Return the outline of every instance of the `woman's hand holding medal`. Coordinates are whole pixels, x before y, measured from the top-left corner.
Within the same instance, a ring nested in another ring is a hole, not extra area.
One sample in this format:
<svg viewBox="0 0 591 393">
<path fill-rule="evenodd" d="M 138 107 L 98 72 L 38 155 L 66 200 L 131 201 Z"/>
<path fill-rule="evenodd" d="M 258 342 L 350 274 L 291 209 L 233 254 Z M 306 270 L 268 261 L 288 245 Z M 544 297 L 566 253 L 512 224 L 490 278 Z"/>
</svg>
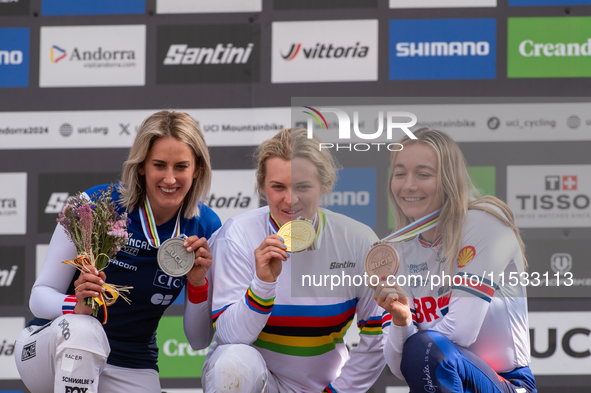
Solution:
<svg viewBox="0 0 591 393">
<path fill-rule="evenodd" d="M 200 238 L 196 236 L 191 236 L 184 240 L 183 244 L 186 248 L 188 253 L 189 252 L 195 251 L 195 257 L 193 266 L 187 274 L 187 278 L 191 285 L 198 287 L 202 286 L 206 284 L 205 276 L 212 264 L 212 257 L 208 243 L 205 237 Z"/>
<path fill-rule="evenodd" d="M 412 320 L 412 315 L 410 309 L 408 296 L 404 290 L 397 284 L 391 286 L 384 280 L 379 283 L 375 290 L 375 298 L 379 306 L 383 308 L 392 315 L 392 324 L 399 326 L 407 326 Z"/>
<path fill-rule="evenodd" d="M 289 256 L 282 238 L 279 235 L 275 234 L 267 237 L 255 251 L 254 253 L 255 257 L 256 271 L 257 277 L 261 280 L 267 282 L 275 282 L 282 271 L 282 262 L 286 261 Z"/>
</svg>

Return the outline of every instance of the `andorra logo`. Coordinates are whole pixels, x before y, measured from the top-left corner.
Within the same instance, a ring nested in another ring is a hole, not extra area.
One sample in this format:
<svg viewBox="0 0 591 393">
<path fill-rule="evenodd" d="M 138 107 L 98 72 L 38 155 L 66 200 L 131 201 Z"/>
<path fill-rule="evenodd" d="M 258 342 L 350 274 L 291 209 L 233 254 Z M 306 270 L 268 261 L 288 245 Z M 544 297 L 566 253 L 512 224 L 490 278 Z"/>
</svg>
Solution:
<svg viewBox="0 0 591 393">
<path fill-rule="evenodd" d="M 56 63 L 65 58 L 67 54 L 65 50 L 58 47 L 59 46 L 53 45 L 50 50 L 50 58 L 52 63 Z"/>
</svg>

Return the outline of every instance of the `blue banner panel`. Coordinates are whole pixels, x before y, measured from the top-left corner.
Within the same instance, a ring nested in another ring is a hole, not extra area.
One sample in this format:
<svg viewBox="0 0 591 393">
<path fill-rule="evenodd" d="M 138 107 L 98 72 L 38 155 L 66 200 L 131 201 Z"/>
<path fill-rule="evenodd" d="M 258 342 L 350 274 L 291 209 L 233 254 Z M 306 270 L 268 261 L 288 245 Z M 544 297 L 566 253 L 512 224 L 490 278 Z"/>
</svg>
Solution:
<svg viewBox="0 0 591 393">
<path fill-rule="evenodd" d="M 30 33 L 29 28 L 2 28 L 0 31 L 0 87 L 28 87 L 29 81 L 29 49 Z"/>
<path fill-rule="evenodd" d="M 119 14 L 141 14 L 145 13 L 145 0 L 42 0 L 42 15 L 46 16 L 67 15 L 96 15 Z"/>
<path fill-rule="evenodd" d="M 496 21 L 493 17 L 486 19 L 436 19 L 414 20 L 390 20 L 389 67 L 389 80 L 465 79 L 494 79 L 496 75 Z"/>
</svg>

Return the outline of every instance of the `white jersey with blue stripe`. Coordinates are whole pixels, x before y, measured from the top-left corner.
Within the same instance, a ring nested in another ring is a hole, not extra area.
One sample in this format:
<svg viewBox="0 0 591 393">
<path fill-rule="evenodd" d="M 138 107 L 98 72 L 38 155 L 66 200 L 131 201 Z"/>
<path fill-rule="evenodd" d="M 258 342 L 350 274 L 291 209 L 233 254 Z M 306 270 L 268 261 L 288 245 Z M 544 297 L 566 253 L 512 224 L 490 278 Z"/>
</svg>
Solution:
<svg viewBox="0 0 591 393">
<path fill-rule="evenodd" d="M 524 271 L 524 262 L 520 246 L 513 230 L 491 214 L 478 210 L 470 210 L 464 223 L 460 252 L 454 261 L 451 275 L 447 270 L 447 262 L 440 257 L 443 253 L 441 241 L 445 242 L 445 235 L 431 244 L 418 237 L 395 245 L 401 260 L 401 265 L 397 275 L 400 285 L 403 276 L 408 280 L 404 289 L 408 292 L 413 321 L 406 327 L 392 326 L 386 352 L 387 361 L 393 372 L 400 377 L 400 359 L 403 345 L 408 337 L 420 330 L 431 330 L 438 331 L 457 345 L 468 349 L 486 362 L 497 373 L 509 372 L 519 367 L 529 366 L 530 360 L 530 347 L 528 326 L 526 289 L 517 279 L 509 280 Z"/>
</svg>

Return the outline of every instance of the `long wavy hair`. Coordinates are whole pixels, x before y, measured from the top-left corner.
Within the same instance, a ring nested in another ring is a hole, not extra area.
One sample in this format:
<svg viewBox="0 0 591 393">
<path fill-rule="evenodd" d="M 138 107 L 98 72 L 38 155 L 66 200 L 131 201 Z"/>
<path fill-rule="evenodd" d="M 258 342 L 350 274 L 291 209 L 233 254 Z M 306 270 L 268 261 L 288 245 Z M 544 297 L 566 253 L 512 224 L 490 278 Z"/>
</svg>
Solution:
<svg viewBox="0 0 591 393">
<path fill-rule="evenodd" d="M 148 153 L 156 140 L 166 137 L 172 137 L 187 144 L 192 150 L 198 172 L 198 177 L 194 179 L 190 189 L 185 196 L 183 206 L 183 217 L 191 218 L 199 215 L 199 202 L 205 198 L 209 191 L 211 184 L 211 168 L 209 152 L 198 124 L 186 112 L 160 111 L 146 118 L 139 129 L 126 161 L 123 166 L 123 171 L 120 184 L 120 202 L 129 212 L 139 207 L 146 197 L 146 185 L 145 176 L 139 174 L 139 168 L 143 167 Z"/>
<path fill-rule="evenodd" d="M 525 256 L 525 245 L 514 222 L 514 215 L 508 206 L 501 200 L 493 196 L 480 196 L 470 177 L 466 160 L 459 147 L 451 137 L 442 131 L 422 128 L 413 132 L 418 139 L 414 140 L 406 136 L 398 142 L 405 146 L 417 143 L 426 145 L 436 153 L 437 161 L 437 191 L 442 198 L 443 202 L 438 224 L 439 232 L 443 234 L 443 247 L 444 255 L 447 260 L 446 270 L 450 273 L 461 249 L 462 229 L 465 222 L 468 210 L 481 210 L 494 216 L 512 229 L 519 243 L 523 255 L 524 265 L 527 269 L 527 262 Z M 395 216 L 395 231 L 413 222 L 412 218 L 405 215 L 396 201 L 389 185 L 389 200 Z M 391 155 L 391 172 L 388 184 L 391 184 L 394 173 L 394 167 L 398 153 L 394 150 Z M 500 214 L 490 206 L 498 208 L 503 214 Z"/>
</svg>

